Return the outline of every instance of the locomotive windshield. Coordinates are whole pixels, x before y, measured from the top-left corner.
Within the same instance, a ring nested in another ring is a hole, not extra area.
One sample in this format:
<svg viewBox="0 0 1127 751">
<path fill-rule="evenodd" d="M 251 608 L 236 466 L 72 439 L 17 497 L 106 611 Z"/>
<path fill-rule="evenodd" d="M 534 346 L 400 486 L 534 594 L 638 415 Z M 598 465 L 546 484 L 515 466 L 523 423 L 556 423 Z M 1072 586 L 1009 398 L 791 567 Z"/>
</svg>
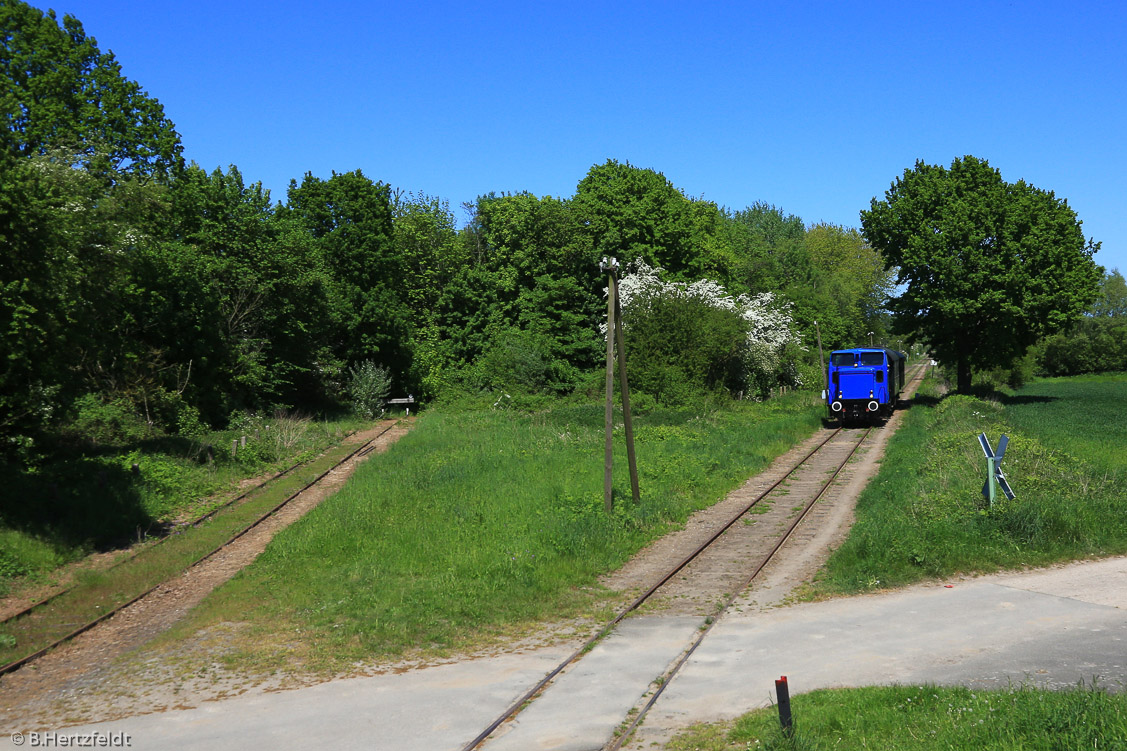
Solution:
<svg viewBox="0 0 1127 751">
<path fill-rule="evenodd" d="M 852 352 L 835 352 L 831 354 L 831 362 L 833 366 L 853 366 L 855 363 L 855 354 Z"/>
<path fill-rule="evenodd" d="M 860 359 L 861 365 L 868 366 L 879 366 L 884 364 L 884 356 L 882 352 L 862 352 L 860 355 Z"/>
</svg>

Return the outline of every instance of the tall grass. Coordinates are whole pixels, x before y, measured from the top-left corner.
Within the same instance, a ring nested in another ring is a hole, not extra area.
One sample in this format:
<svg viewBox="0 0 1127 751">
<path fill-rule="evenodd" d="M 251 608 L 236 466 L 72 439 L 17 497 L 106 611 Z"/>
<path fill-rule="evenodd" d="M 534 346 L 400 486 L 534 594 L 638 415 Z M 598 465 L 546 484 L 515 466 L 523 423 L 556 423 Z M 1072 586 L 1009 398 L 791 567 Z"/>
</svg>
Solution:
<svg viewBox="0 0 1127 751">
<path fill-rule="evenodd" d="M 731 723 L 698 726 L 680 735 L 667 747 L 670 751 L 729 751 L 733 749 L 757 749 L 761 751 L 826 751 L 842 749 L 911 749 L 915 751 L 1068 751 L 1083 749 L 1127 750 L 1127 696 L 1106 693 L 1092 686 L 1079 686 L 1069 691 L 1046 691 L 1022 686 L 994 692 L 955 687 L 919 686 L 891 686 L 854 689 L 819 690 L 791 698 L 795 729 L 790 737 L 782 733 L 775 707 L 754 711 Z"/>
<path fill-rule="evenodd" d="M 924 389 L 888 449 L 879 474 L 859 498 L 856 522 L 847 541 L 832 556 L 815 591 L 848 592 L 905 584 L 925 578 L 1066 560 L 1085 556 L 1127 552 L 1127 485 L 1122 446 L 1101 447 L 1104 436 L 1117 436 L 1124 430 L 1119 418 L 1126 378 L 1078 383 L 1064 379 L 1039 383 L 997 402 L 956 395 L 939 398 Z M 976 437 L 983 431 L 995 446 L 1003 431 L 1011 438 L 1002 466 L 1017 496 L 1012 502 L 1002 496 L 989 508 L 981 493 L 987 467 Z"/>
<path fill-rule="evenodd" d="M 196 626 L 223 620 L 251 620 L 260 645 L 281 634 L 301 632 L 301 644 L 285 649 L 312 650 L 335 662 L 422 648 L 465 646 L 486 635 L 538 620 L 571 616 L 592 605 L 597 576 L 620 565 L 645 543 L 684 521 L 690 512 L 715 502 L 818 426 L 821 409 L 808 395 L 794 395 L 762 404 L 750 404 L 702 415 L 687 411 L 658 411 L 636 419 L 641 503 L 632 503 L 623 444 L 616 443 L 615 513 L 605 514 L 603 496 L 603 411 L 601 405 L 559 407 L 530 416 L 495 410 L 458 414 L 428 413 L 385 455 L 365 464 L 342 491 L 276 538 L 256 563 L 206 602 Z"/>
</svg>

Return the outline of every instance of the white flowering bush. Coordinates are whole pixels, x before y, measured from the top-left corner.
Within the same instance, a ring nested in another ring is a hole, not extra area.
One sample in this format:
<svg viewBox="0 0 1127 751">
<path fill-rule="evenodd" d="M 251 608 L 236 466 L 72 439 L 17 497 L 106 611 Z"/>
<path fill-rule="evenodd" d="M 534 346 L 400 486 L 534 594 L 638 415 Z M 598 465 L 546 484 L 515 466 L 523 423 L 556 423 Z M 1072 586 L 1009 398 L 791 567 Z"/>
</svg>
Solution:
<svg viewBox="0 0 1127 751">
<path fill-rule="evenodd" d="M 628 336 L 628 365 L 634 386 L 663 402 L 680 402 L 700 391 L 724 389 L 735 395 L 759 396 L 778 385 L 801 386 L 795 359 L 803 349 L 788 307 L 771 293 L 732 295 L 717 282 L 705 279 L 689 283 L 663 281 L 660 270 L 639 261 L 634 264 L 618 284 L 625 329 Z"/>
</svg>

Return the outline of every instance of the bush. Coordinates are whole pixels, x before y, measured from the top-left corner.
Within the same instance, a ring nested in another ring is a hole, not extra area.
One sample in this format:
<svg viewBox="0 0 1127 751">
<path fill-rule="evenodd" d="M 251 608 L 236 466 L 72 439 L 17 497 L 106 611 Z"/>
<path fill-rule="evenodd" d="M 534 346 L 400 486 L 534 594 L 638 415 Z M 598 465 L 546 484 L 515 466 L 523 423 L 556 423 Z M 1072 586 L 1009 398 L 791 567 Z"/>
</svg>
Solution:
<svg viewBox="0 0 1127 751">
<path fill-rule="evenodd" d="M 777 303 L 771 294 L 731 296 L 717 283 L 705 279 L 691 284 L 662 282 L 658 271 L 638 262 L 633 273 L 623 278 L 621 288 L 629 377 L 636 388 L 653 396 L 660 404 L 681 405 L 698 394 L 765 395 L 777 385 L 799 386 L 803 381 L 797 364 L 803 349 L 794 334 L 788 307 Z"/>
<path fill-rule="evenodd" d="M 152 431 L 146 421 L 136 413 L 131 402 L 123 398 L 105 399 L 95 394 L 85 394 L 74 401 L 73 408 L 75 415 L 68 427 L 70 432 L 85 440 L 95 444 L 129 444 L 150 436 Z"/>
<path fill-rule="evenodd" d="M 1127 371 L 1127 319 L 1120 316 L 1084 320 L 1072 333 L 1058 334 L 1043 340 L 1034 349 L 1038 371 L 1049 376 L 1067 376 L 1091 373 Z"/>
<path fill-rule="evenodd" d="M 516 328 L 507 328 L 495 333 L 483 353 L 465 374 L 466 385 L 477 390 L 520 392 L 531 394 L 565 394 L 572 391 L 580 379 L 579 370 L 566 361 L 557 359 L 553 355 L 547 338 L 533 332 Z"/>
<path fill-rule="evenodd" d="M 350 394 L 355 412 L 364 419 L 374 419 L 383 415 L 385 401 L 391 391 L 391 376 L 389 370 L 370 361 L 365 361 L 350 369 Z"/>
</svg>

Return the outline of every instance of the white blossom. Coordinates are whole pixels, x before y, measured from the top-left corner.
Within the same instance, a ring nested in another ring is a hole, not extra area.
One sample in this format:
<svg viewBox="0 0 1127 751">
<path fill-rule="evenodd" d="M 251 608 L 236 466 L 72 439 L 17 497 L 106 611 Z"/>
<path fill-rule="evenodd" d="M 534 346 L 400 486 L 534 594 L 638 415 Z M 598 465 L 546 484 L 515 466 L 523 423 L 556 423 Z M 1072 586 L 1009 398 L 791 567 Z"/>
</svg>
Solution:
<svg viewBox="0 0 1127 751">
<path fill-rule="evenodd" d="M 790 311 L 791 303 L 778 300 L 774 293 L 742 294 L 733 296 L 719 283 L 710 279 L 703 279 L 689 283 L 662 281 L 661 276 L 662 269 L 639 260 L 631 264 L 630 270 L 620 281 L 618 287 L 620 304 L 624 311 L 655 298 L 679 298 L 699 301 L 718 309 L 729 311 L 741 317 L 747 326 L 744 359 L 751 380 L 762 380 L 763 376 L 777 376 L 783 367 L 792 372 L 792 380 L 796 380 L 797 373 L 793 363 L 782 363 L 783 349 L 791 344 L 804 351 Z M 600 326 L 601 334 L 606 335 L 606 323 Z"/>
</svg>

